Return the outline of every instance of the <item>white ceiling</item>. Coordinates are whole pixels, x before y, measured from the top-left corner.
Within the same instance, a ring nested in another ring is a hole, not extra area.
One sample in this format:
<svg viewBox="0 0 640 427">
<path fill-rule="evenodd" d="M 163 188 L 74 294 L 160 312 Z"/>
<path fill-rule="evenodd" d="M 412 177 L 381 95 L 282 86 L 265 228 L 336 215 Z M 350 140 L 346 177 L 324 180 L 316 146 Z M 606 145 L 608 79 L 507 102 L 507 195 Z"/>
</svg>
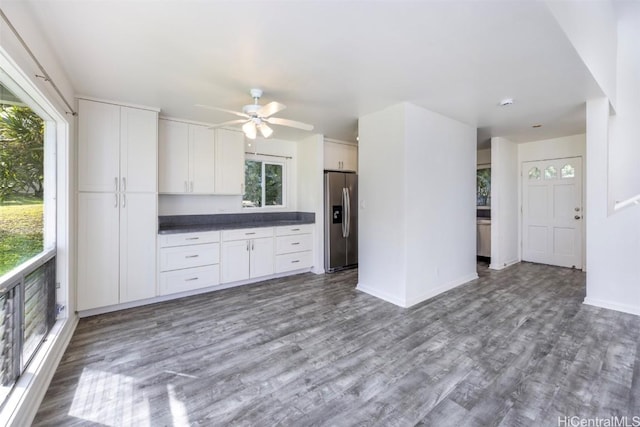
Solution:
<svg viewBox="0 0 640 427">
<path fill-rule="evenodd" d="M 264 90 L 263 103 L 276 100 L 289 106 L 277 116 L 310 123 L 326 137 L 354 141 L 357 135 L 357 117 L 405 100 L 477 127 L 481 142 L 491 136 L 507 136 L 518 142 L 584 132 L 584 100 L 602 93 L 542 1 L 445 1 L 411 2 L 389 1 L 143 1 L 77 1 L 29 0 L 34 17 L 63 65 L 78 94 L 162 108 L 163 115 L 211 123 L 234 119 L 232 115 L 194 107 L 199 103 L 236 110 L 251 101 L 247 91 L 254 86 Z M 274 138 L 297 138 L 303 134 L 276 127 Z M 511 107 L 497 107 L 498 102 L 508 96 L 516 101 Z M 534 130 L 532 124 L 544 125 Z"/>
</svg>

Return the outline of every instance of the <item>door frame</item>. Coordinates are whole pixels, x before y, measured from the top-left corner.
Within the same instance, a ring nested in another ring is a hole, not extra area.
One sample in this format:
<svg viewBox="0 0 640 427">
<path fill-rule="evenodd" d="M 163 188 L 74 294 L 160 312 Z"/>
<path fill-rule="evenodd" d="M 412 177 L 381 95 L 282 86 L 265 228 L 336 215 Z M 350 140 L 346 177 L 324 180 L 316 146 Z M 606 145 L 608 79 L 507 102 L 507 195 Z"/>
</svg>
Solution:
<svg viewBox="0 0 640 427">
<path fill-rule="evenodd" d="M 556 157 L 545 157 L 537 159 L 518 159 L 519 165 L 518 164 L 519 171 L 518 180 L 519 178 L 518 195 L 519 210 L 518 219 L 518 237 L 519 243 L 518 248 L 519 254 L 519 258 L 522 262 L 523 258 L 524 231 L 523 210 L 524 200 L 523 200 L 525 180 L 524 177 L 524 163 L 546 161 L 569 159 L 579 158 L 581 162 L 582 184 L 582 212 L 581 231 L 582 235 L 581 242 L 581 250 L 582 266 L 581 271 L 586 272 L 586 218 L 587 214 L 586 207 L 586 187 L 585 158 L 584 154 L 569 155 Z"/>
</svg>

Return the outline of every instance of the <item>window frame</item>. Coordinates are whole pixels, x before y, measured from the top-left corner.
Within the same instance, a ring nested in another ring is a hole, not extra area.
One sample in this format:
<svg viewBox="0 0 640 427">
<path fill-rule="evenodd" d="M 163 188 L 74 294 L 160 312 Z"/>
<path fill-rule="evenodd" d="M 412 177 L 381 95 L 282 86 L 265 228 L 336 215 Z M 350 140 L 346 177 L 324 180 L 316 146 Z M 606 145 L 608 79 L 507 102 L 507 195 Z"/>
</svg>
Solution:
<svg viewBox="0 0 640 427">
<path fill-rule="evenodd" d="M 244 193 L 243 196 L 243 203 L 242 210 L 265 210 L 286 209 L 288 205 L 287 191 L 288 183 L 288 171 L 286 158 L 276 159 L 280 156 L 268 156 L 257 154 L 247 154 L 244 160 L 246 168 L 246 161 L 261 162 L 261 206 L 244 206 Z M 282 170 L 282 204 L 278 205 L 266 205 L 265 165 L 274 165 L 281 166 Z M 247 187 L 245 183 L 245 192 Z"/>
</svg>

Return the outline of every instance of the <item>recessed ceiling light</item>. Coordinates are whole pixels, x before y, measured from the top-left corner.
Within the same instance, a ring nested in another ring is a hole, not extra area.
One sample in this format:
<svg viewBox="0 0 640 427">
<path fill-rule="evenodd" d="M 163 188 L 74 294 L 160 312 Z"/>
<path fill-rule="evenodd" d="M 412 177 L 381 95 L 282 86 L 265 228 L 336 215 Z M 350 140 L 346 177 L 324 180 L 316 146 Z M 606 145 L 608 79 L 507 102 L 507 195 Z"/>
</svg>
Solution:
<svg viewBox="0 0 640 427">
<path fill-rule="evenodd" d="M 536 124 L 531 126 L 533 127 L 531 128 L 539 128 L 543 126 L 540 124 Z"/>
<path fill-rule="evenodd" d="M 512 98 L 508 98 L 506 99 L 502 99 L 504 100 L 500 101 L 499 106 L 505 107 L 504 106 L 512 105 L 514 102 L 514 100 Z"/>
</svg>

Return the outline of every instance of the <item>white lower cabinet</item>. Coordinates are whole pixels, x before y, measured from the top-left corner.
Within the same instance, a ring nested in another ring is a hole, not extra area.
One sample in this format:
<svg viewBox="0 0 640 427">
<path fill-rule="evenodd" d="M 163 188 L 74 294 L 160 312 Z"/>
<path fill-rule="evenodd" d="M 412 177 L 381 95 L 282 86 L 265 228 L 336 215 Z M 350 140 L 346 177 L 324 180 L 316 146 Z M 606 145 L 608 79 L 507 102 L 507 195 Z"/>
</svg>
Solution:
<svg viewBox="0 0 640 427">
<path fill-rule="evenodd" d="M 226 230 L 222 232 L 222 266 L 221 277 L 222 283 L 227 283 L 270 275 L 274 273 L 274 227 L 258 228 L 232 230 Z"/>
<path fill-rule="evenodd" d="M 313 227 L 310 223 L 305 225 L 276 227 L 276 250 L 275 273 L 281 273 L 310 268 L 313 262 Z"/>
<path fill-rule="evenodd" d="M 157 196 L 153 193 L 78 193 L 78 283 L 77 298 L 78 310 L 88 310 L 148 298 L 155 297 L 156 267 L 156 251 L 148 249 L 156 247 L 156 204 Z"/>
<path fill-rule="evenodd" d="M 215 286 L 220 283 L 220 231 L 211 231 L 209 232 L 172 234 L 168 235 L 161 235 L 159 241 L 160 274 L 159 295 L 166 295 L 208 287 Z"/>
</svg>

